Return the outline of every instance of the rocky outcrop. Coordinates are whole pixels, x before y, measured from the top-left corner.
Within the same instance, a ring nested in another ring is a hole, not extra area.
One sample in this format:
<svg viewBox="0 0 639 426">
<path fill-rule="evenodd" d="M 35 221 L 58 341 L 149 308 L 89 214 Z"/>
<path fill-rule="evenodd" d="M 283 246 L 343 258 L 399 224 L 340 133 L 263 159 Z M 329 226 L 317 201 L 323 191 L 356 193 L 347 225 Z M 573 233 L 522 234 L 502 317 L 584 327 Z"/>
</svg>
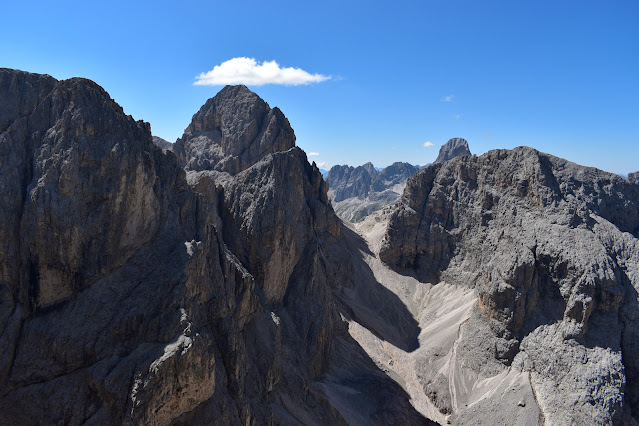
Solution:
<svg viewBox="0 0 639 426">
<path fill-rule="evenodd" d="M 437 158 L 433 164 L 443 163 L 444 162 L 460 156 L 471 155 L 469 148 L 468 143 L 465 139 L 461 138 L 451 138 L 441 147 Z"/>
<path fill-rule="evenodd" d="M 407 178 L 418 171 L 419 167 L 405 163 L 397 162 L 379 171 L 370 162 L 358 167 L 344 165 L 333 166 L 326 177 L 330 187 L 329 196 L 336 212 L 344 221 L 357 222 L 372 213 L 394 202 L 402 192 Z"/>
<path fill-rule="evenodd" d="M 633 173 L 629 173 L 627 177 L 628 181 L 639 184 L 639 172 L 635 172 Z"/>
<path fill-rule="evenodd" d="M 0 137 L 0 157 L 3 164 L 1 182 L 15 196 L 2 198 L 3 228 L 8 231 L 1 252 L 2 343 L 0 402 L 1 423 L 27 423 L 47 422 L 80 423 L 88 419 L 124 421 L 125 417 L 137 415 L 136 400 L 131 394 L 135 376 L 142 377 L 161 349 L 179 341 L 184 344 L 175 353 L 193 362 L 201 356 L 201 341 L 186 332 L 180 309 L 191 309 L 177 299 L 168 301 L 163 297 L 184 278 L 177 272 L 188 263 L 183 241 L 193 240 L 176 231 L 180 209 L 178 202 L 195 203 L 187 192 L 184 174 L 174 159 L 153 148 L 148 124 L 134 121 L 95 83 L 79 78 L 59 82 L 49 77 L 2 69 L 0 73 L 0 92 L 9 93 L 22 107 L 12 115 L 1 117 L 6 126 Z M 185 384 L 183 391 L 195 401 L 203 397 L 198 390 Z M 163 390 L 165 401 L 174 403 L 179 391 L 175 388 Z M 158 377 L 169 373 L 157 363 L 155 369 Z M 186 379 L 203 371 L 185 371 Z M 38 401 L 26 408 L 25 401 Z"/>
<path fill-rule="evenodd" d="M 615 175 L 569 162 L 522 146 L 512 151 L 502 150 L 491 151 L 479 157 L 466 156 L 428 167 L 410 178 L 400 202 L 390 216 L 379 254 L 381 259 L 396 270 L 435 283 L 442 281 L 475 289 L 478 295 L 478 320 L 468 323 L 464 337 L 455 345 L 457 354 L 466 353 L 478 372 L 496 358 L 515 372 L 529 373 L 532 390 L 546 422 L 550 424 L 588 423 L 592 424 L 631 423 L 639 414 L 639 306 L 637 296 L 639 287 L 639 187 Z M 485 358 L 476 356 L 488 347 Z M 474 340 L 470 336 L 482 334 L 486 337 Z M 476 330 L 487 328 L 487 334 Z"/>
<path fill-rule="evenodd" d="M 334 166 L 330 169 L 326 180 L 329 184 L 330 188 L 332 201 L 337 202 L 344 200 L 348 198 L 357 197 L 365 198 L 370 193 L 372 180 L 371 169 L 373 174 L 377 172 L 371 162 L 364 165 L 356 167 L 345 165 L 338 165 Z"/>
<path fill-rule="evenodd" d="M 175 144 L 174 151 L 187 171 L 218 170 L 234 175 L 246 169 L 259 161 L 267 154 L 285 151 L 295 146 L 295 135 L 287 119 L 277 107 L 272 109 L 261 98 L 244 86 L 227 86 L 214 97 L 208 100 L 196 114 L 182 136 Z"/>
<path fill-rule="evenodd" d="M 164 151 L 166 150 L 171 151 L 173 151 L 173 143 L 171 143 L 162 138 L 153 135 L 152 140 L 153 142 L 156 146 Z"/>
<path fill-rule="evenodd" d="M 176 146 L 177 155 L 155 147 L 148 124 L 128 117 L 100 86 L 83 78 L 58 81 L 50 77 L 3 69 L 0 73 L 1 242 L 0 251 L 0 424 L 212 424 L 387 423 L 418 424 L 426 422 L 410 405 L 404 391 L 378 369 L 348 334 L 339 314 L 348 307 L 335 295 L 355 285 L 354 260 L 345 247 L 343 232 L 327 198 L 327 187 L 316 167 L 309 165 L 304 152 L 293 146 L 294 136 L 284 116 L 243 87 L 227 87 L 204 105 Z"/>
</svg>

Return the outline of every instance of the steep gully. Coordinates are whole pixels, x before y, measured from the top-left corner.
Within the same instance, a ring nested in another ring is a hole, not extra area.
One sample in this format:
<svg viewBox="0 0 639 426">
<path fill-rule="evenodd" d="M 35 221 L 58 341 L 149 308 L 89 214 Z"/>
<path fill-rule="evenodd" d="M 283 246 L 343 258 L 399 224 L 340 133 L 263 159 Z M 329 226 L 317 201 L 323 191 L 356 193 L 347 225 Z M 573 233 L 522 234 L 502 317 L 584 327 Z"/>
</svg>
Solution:
<svg viewBox="0 0 639 426">
<path fill-rule="evenodd" d="M 396 272 L 380 261 L 378 252 L 388 221 L 387 215 L 382 212 L 373 215 L 357 225 L 350 225 L 347 239 L 351 252 L 359 254 L 365 274 L 359 274 L 361 290 L 344 296 L 345 304 L 353 309 L 353 316 L 345 318 L 348 322 L 350 335 L 358 342 L 379 368 L 399 384 L 411 396 L 411 404 L 426 417 L 443 424 L 482 424 L 487 421 L 496 424 L 536 424 L 542 416 L 535 400 L 528 375 L 496 364 L 493 377 L 481 377 L 457 357 L 457 348 L 473 330 L 466 330 L 467 323 L 482 324 L 476 310 L 478 300 L 476 291 L 464 286 L 442 282 L 434 284 L 420 281 L 408 274 L 404 275 Z M 370 296 L 370 289 L 380 285 L 392 296 L 380 300 Z M 396 320 L 403 317 L 410 327 L 393 327 L 403 322 Z M 501 420 L 499 409 L 509 414 Z M 525 408 L 517 404 L 522 401 L 526 401 Z"/>
</svg>

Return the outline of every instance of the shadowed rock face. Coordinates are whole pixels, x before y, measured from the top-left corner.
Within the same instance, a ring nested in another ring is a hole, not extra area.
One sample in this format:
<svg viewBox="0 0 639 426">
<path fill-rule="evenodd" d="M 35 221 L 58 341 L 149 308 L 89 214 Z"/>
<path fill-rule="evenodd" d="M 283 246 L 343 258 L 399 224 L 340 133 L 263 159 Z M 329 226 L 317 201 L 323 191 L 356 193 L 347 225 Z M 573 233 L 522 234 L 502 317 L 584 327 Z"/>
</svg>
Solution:
<svg viewBox="0 0 639 426">
<path fill-rule="evenodd" d="M 633 173 L 629 173 L 627 179 L 631 182 L 638 184 L 639 184 L 639 172 L 635 172 Z"/>
<path fill-rule="evenodd" d="M 426 422 L 409 404 L 405 392 L 374 365 L 347 333 L 339 315 L 342 304 L 333 294 L 355 284 L 355 270 L 337 219 L 328 202 L 327 187 L 316 167 L 309 165 L 304 152 L 293 146 L 294 136 L 285 117 L 244 87 L 227 87 L 204 105 L 180 140 L 178 156 L 155 147 L 148 124 L 134 121 L 95 83 L 82 79 L 59 81 L 49 77 L 0 68 L 0 330 L 0 424 L 159 424 L 350 423 L 363 418 L 370 422 L 420 424 Z M 347 395 L 358 394 L 357 403 L 349 406 L 326 389 L 348 389 Z"/>
<path fill-rule="evenodd" d="M 404 187 L 407 178 L 411 176 L 419 170 L 419 166 L 414 166 L 407 163 L 396 162 L 378 172 L 370 162 L 358 167 L 353 167 L 345 165 L 340 165 L 332 167 L 326 179 L 330 186 L 329 197 L 337 214 L 344 220 L 354 222 L 358 221 L 372 213 L 394 202 L 399 196 Z"/>
<path fill-rule="evenodd" d="M 450 160 L 459 156 L 471 155 L 469 148 L 468 143 L 465 139 L 459 138 L 451 138 L 441 147 L 437 158 L 433 164 L 443 163 L 444 162 Z"/>
<path fill-rule="evenodd" d="M 295 135 L 287 119 L 277 107 L 272 109 L 261 98 L 244 86 L 227 86 L 214 97 L 208 100 L 193 117 L 192 121 L 175 145 L 174 150 L 187 171 L 215 170 L 227 172 L 234 175 L 246 169 L 261 160 L 265 155 L 276 152 L 286 151 L 295 145 Z"/>
<path fill-rule="evenodd" d="M 70 295 L 93 283 L 101 276 L 116 269 L 143 244 L 150 241 L 160 228 L 171 197 L 167 192 L 177 191 L 179 171 L 174 163 L 166 162 L 167 174 L 161 176 L 158 163 L 161 155 L 147 147 L 150 141 L 148 124 L 136 121 L 124 115 L 121 108 L 95 83 L 82 79 L 74 79 L 58 82 L 49 77 L 2 70 L 0 84 L 3 99 L 14 99 L 21 107 L 1 117 L 5 128 L 1 136 L 0 154 L 3 160 L 3 191 L 2 205 L 5 248 L 2 252 L 2 282 L 22 282 L 26 287 L 12 290 L 21 302 L 29 302 L 32 312 L 65 301 Z M 19 277 L 17 264 L 23 264 L 26 268 Z M 166 191 L 156 191 L 161 186 L 166 186 Z M 35 91 L 37 98 L 30 99 Z"/>
<path fill-rule="evenodd" d="M 536 398 L 547 422 L 552 424 L 628 422 L 639 413 L 639 308 L 637 296 L 639 283 L 639 187 L 613 174 L 577 165 L 523 146 L 513 150 L 491 151 L 480 157 L 461 157 L 422 170 L 409 179 L 401 200 L 391 215 L 379 255 L 382 260 L 397 270 L 433 282 L 443 281 L 477 288 L 480 311 L 492 331 L 495 357 L 521 371 L 529 371 Z"/>
</svg>

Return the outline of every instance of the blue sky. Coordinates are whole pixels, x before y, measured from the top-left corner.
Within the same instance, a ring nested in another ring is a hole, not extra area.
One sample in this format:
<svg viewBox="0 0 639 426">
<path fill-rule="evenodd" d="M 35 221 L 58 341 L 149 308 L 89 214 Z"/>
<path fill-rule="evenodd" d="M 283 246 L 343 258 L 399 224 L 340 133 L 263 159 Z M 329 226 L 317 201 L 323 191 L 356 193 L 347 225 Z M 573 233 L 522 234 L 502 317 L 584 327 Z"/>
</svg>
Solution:
<svg viewBox="0 0 639 426">
<path fill-rule="evenodd" d="M 60 79 L 76 76 L 88 77 L 103 86 L 128 114 L 151 123 L 153 133 L 171 141 L 180 136 L 197 109 L 223 86 L 195 86 L 196 77 L 233 58 L 254 58 L 258 63 L 275 60 L 280 65 L 332 77 L 326 81 L 304 85 L 277 85 L 249 86 L 273 106 L 279 106 L 289 119 L 302 149 L 321 154 L 309 158 L 328 167 L 337 164 L 358 165 L 371 160 L 378 167 L 400 160 L 422 165 L 435 159 L 439 146 L 451 137 L 466 137 L 474 153 L 526 145 L 584 164 L 619 173 L 639 170 L 639 4 L 636 0 L 582 1 L 441 1 L 205 2 L 174 1 L 134 2 L 33 2 L 26 0 L 3 3 L 4 20 L 0 30 L 0 66 L 50 74 Z"/>
</svg>

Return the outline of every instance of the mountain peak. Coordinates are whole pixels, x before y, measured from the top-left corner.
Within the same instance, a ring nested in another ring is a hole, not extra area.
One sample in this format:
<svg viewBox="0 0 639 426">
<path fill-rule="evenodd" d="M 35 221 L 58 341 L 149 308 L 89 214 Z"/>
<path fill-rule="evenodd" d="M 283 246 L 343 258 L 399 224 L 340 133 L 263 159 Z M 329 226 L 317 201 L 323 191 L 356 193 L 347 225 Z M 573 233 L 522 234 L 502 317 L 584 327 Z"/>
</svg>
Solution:
<svg viewBox="0 0 639 426">
<path fill-rule="evenodd" d="M 437 158 L 433 163 L 442 163 L 456 157 L 464 155 L 471 155 L 469 148 L 468 143 L 465 139 L 461 138 L 450 138 L 440 149 L 439 154 Z"/>
<path fill-rule="evenodd" d="M 183 136 L 179 139 L 175 150 L 187 170 L 213 170 L 224 171 L 234 175 L 255 164 L 268 154 L 285 151 L 295 146 L 295 134 L 284 114 L 277 108 L 271 109 L 267 103 L 256 94 L 243 85 L 225 87 L 217 94 L 208 100 L 193 117 L 191 124 L 187 127 Z"/>
<path fill-rule="evenodd" d="M 371 162 L 366 162 L 362 167 L 372 176 L 374 176 L 377 172 L 377 171 L 374 166 Z"/>
</svg>

